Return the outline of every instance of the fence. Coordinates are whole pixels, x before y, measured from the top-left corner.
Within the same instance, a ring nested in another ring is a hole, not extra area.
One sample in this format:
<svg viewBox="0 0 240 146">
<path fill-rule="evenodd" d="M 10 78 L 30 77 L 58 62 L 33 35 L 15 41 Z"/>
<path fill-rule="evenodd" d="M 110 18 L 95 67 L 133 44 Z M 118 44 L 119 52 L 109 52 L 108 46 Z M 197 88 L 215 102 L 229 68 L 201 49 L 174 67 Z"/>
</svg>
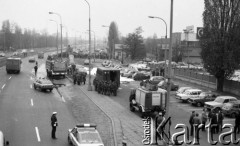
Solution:
<svg viewBox="0 0 240 146">
<path fill-rule="evenodd" d="M 216 90 L 217 88 L 217 80 L 214 76 L 207 74 L 197 72 L 197 71 L 185 69 L 174 69 L 174 74 L 175 78 L 190 82 L 210 88 Z M 225 79 L 224 81 L 223 90 L 224 92 L 228 92 L 233 94 L 238 95 L 240 96 L 240 82 L 236 81 L 230 80 Z"/>
</svg>

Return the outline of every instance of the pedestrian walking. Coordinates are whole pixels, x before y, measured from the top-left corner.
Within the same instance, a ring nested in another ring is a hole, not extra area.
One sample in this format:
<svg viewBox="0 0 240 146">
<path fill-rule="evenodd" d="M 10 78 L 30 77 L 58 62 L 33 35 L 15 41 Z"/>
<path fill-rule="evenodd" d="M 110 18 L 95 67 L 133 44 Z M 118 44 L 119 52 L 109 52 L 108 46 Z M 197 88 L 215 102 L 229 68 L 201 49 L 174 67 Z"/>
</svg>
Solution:
<svg viewBox="0 0 240 146">
<path fill-rule="evenodd" d="M 193 136 L 193 127 L 194 129 L 193 123 L 193 119 L 195 116 L 195 111 L 192 111 L 192 113 L 189 119 L 189 123 L 191 127 L 190 132 L 190 136 Z M 188 136 L 188 138 L 189 138 L 189 137 Z"/>
<path fill-rule="evenodd" d="M 156 119 L 156 128 L 157 126 L 156 131 L 156 144 L 158 144 L 157 140 L 159 136 L 160 141 L 161 140 L 163 139 L 163 125 L 165 121 L 165 117 L 164 117 L 162 112 L 158 112 L 160 113 L 156 116 L 155 121 Z"/>
<path fill-rule="evenodd" d="M 203 108 L 202 117 L 201 115 L 201 120 L 203 125 L 202 126 L 202 131 L 205 131 L 205 126 L 208 118 L 205 110 Z"/>
<path fill-rule="evenodd" d="M 57 117 L 56 116 L 57 112 L 53 112 L 52 116 L 51 117 L 51 122 L 52 130 L 52 134 L 51 132 L 52 139 L 57 139 L 56 136 L 56 129 L 58 125 L 57 121 Z"/>
<path fill-rule="evenodd" d="M 37 76 L 37 74 L 38 66 L 36 65 L 34 66 L 35 76 Z"/>
<path fill-rule="evenodd" d="M 194 132 L 195 132 L 194 135 L 197 140 L 197 143 L 199 143 L 199 132 L 198 127 L 201 123 L 201 121 L 199 117 L 199 115 L 197 112 L 193 118 Z"/>
</svg>

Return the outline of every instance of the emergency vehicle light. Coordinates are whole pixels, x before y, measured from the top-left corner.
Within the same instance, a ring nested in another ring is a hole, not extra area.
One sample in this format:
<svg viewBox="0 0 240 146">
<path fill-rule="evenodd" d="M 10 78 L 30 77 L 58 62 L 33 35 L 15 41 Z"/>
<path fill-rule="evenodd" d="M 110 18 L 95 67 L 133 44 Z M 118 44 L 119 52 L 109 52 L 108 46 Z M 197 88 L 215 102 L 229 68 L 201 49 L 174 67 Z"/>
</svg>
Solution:
<svg viewBox="0 0 240 146">
<path fill-rule="evenodd" d="M 96 128 L 98 126 L 95 124 L 83 123 L 85 124 L 79 124 L 75 126 L 79 128 L 82 127 L 92 127 Z"/>
</svg>

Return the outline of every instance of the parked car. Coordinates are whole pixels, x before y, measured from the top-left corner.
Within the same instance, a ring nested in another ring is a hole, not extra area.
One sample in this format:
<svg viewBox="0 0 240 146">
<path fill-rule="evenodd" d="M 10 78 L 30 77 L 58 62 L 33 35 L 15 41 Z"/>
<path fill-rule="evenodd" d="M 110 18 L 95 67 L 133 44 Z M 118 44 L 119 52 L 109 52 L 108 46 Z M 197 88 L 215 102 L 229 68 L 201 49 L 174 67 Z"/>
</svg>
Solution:
<svg viewBox="0 0 240 146">
<path fill-rule="evenodd" d="M 5 53 L 1 52 L 0 53 L 0 57 L 5 57 Z"/>
<path fill-rule="evenodd" d="M 127 72 L 121 73 L 122 78 L 123 77 L 126 77 L 131 78 L 134 73 L 136 73 L 136 71 L 128 70 Z"/>
<path fill-rule="evenodd" d="M 32 49 L 31 48 L 30 53 L 34 53 L 34 50 Z"/>
<path fill-rule="evenodd" d="M 199 96 L 199 97 L 194 98 L 190 98 L 189 100 L 189 104 L 190 103 L 193 105 L 195 105 L 199 107 L 204 106 L 205 102 L 214 101 L 218 95 L 219 94 L 217 94 L 213 92 L 202 92 Z"/>
<path fill-rule="evenodd" d="M 133 79 L 137 81 L 145 80 L 146 79 L 150 79 L 150 76 L 140 72 L 136 72 L 133 76 Z"/>
<path fill-rule="evenodd" d="M 166 79 L 164 80 L 162 80 L 162 81 L 158 83 L 158 88 L 161 88 L 167 90 L 168 86 L 167 85 L 168 80 Z M 171 85 L 171 91 L 177 91 L 179 87 L 179 85 L 174 83 L 174 82 L 171 81 L 170 83 Z"/>
<path fill-rule="evenodd" d="M 29 62 L 35 62 L 35 60 L 36 62 L 35 57 L 30 57 L 29 60 Z"/>
<path fill-rule="evenodd" d="M 198 89 L 190 89 L 186 90 L 184 93 L 178 94 L 176 96 L 176 98 L 183 101 L 183 102 L 187 102 L 190 98 L 196 98 L 201 94 L 202 90 Z"/>
<path fill-rule="evenodd" d="M 85 59 L 87 60 L 84 60 L 84 65 L 89 65 L 89 59 Z"/>
<path fill-rule="evenodd" d="M 236 102 L 229 103 L 225 103 L 222 108 L 223 113 L 225 116 L 229 116 L 233 118 L 235 118 L 235 117 L 238 113 L 240 109 L 240 101 L 236 101 Z"/>
<path fill-rule="evenodd" d="M 148 83 L 156 85 L 160 82 L 164 80 L 165 78 L 162 76 L 152 76 L 150 79 L 144 80 L 140 82 L 140 86 L 144 86 L 147 82 Z"/>
<path fill-rule="evenodd" d="M 17 52 L 13 52 L 13 56 L 18 56 L 20 54 Z"/>
<path fill-rule="evenodd" d="M 205 108 L 209 110 L 221 110 L 222 107 L 224 103 L 229 103 L 238 101 L 236 97 L 228 96 L 219 96 L 213 101 L 209 102 L 205 102 Z"/>
<path fill-rule="evenodd" d="M 33 86 L 35 90 L 38 89 L 42 91 L 50 90 L 49 91 L 51 92 L 52 91 L 54 87 L 53 83 L 49 80 L 45 78 L 40 78 L 36 79 L 33 83 Z"/>
<path fill-rule="evenodd" d="M 96 125 L 92 124 L 78 124 L 80 125 L 76 125 L 73 129 L 69 129 L 68 132 L 68 142 L 70 145 L 77 146 L 104 146 L 104 145 L 101 138 L 99 133 L 97 129 L 96 130 Z"/>
<path fill-rule="evenodd" d="M 181 94 L 185 92 L 186 90 L 191 89 L 193 88 L 191 87 L 180 87 L 176 92 L 176 94 Z"/>
<path fill-rule="evenodd" d="M 102 66 L 105 66 L 103 67 L 108 66 L 109 66 L 109 64 L 113 63 L 109 60 L 105 60 L 102 62 Z"/>
<path fill-rule="evenodd" d="M 9 141 L 6 141 L 5 137 L 2 131 L 0 131 L 0 146 L 9 146 Z"/>
</svg>

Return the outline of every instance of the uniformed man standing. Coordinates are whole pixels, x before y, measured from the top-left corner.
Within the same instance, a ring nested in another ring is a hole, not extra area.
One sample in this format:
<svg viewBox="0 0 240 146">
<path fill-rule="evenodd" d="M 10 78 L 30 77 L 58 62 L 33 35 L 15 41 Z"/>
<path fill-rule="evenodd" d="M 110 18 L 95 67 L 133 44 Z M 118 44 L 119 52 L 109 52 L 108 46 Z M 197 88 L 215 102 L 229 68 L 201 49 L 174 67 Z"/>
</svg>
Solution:
<svg viewBox="0 0 240 146">
<path fill-rule="evenodd" d="M 53 112 L 52 116 L 51 117 L 51 121 L 52 131 L 51 135 L 53 139 L 57 139 L 56 136 L 56 129 L 58 125 L 57 121 L 57 117 L 56 116 L 57 112 Z"/>
<path fill-rule="evenodd" d="M 35 76 L 37 76 L 37 74 L 38 66 L 36 64 L 34 68 L 35 72 Z"/>
</svg>

